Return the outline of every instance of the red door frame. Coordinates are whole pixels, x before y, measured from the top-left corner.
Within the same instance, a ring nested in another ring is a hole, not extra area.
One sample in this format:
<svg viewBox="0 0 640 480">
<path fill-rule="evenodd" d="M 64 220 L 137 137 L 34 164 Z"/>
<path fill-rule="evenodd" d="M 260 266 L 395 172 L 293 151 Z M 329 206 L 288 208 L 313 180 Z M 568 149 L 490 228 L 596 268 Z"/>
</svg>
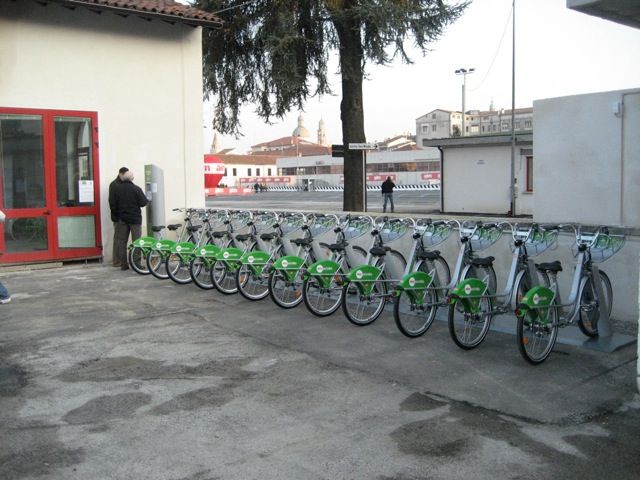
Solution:
<svg viewBox="0 0 640 480">
<path fill-rule="evenodd" d="M 0 207 L 6 215 L 7 219 L 30 217 L 43 217 L 47 219 L 48 251 L 37 252 L 6 253 L 5 234 L 4 228 L 0 225 L 0 263 L 25 263 L 29 262 L 62 260 L 101 256 L 102 252 L 100 201 L 98 123 L 97 112 L 1 107 L 0 114 L 29 115 L 36 115 L 42 117 L 42 128 L 45 189 L 45 208 L 10 209 L 4 210 L 3 205 L 3 182 L 0 181 Z M 57 199 L 57 183 L 55 163 L 55 134 L 54 119 L 59 116 L 88 118 L 91 120 L 93 181 L 94 181 L 94 206 L 64 207 L 58 206 Z M 93 215 L 95 219 L 95 232 L 96 246 L 84 248 L 68 248 L 62 249 L 58 247 L 58 224 L 57 220 L 59 216 L 84 216 Z"/>
</svg>

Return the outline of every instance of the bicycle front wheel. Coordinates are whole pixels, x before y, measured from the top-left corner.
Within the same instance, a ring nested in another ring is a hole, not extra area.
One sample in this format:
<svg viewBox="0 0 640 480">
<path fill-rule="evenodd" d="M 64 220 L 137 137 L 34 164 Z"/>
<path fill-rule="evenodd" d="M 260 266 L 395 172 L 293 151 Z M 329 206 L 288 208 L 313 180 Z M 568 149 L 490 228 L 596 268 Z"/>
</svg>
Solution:
<svg viewBox="0 0 640 480">
<path fill-rule="evenodd" d="M 431 326 L 435 318 L 437 310 L 437 294 L 433 288 L 429 288 L 424 291 L 424 297 L 419 302 L 416 293 L 406 290 L 402 291 L 394 303 L 394 318 L 396 325 L 402 334 L 410 338 L 416 338 L 425 334 Z"/>
<path fill-rule="evenodd" d="M 250 265 L 244 264 L 237 269 L 235 279 L 237 291 L 239 291 L 242 296 L 251 301 L 257 301 L 262 299 L 269 295 L 269 278 L 264 272 L 268 270 L 268 265 L 259 273 L 254 272 Z"/>
<path fill-rule="evenodd" d="M 165 257 L 163 255 L 161 251 L 155 250 L 151 250 L 147 256 L 147 265 L 148 269 L 153 276 L 159 279 L 163 280 L 169 278 L 166 267 Z"/>
<path fill-rule="evenodd" d="M 383 310 L 386 302 L 386 297 L 387 291 L 385 282 L 381 279 L 374 281 L 372 291 L 368 294 L 361 294 L 354 282 L 345 284 L 343 288 L 342 301 L 342 308 L 345 315 L 350 322 L 358 326 L 363 326 L 371 324 L 379 317 Z"/>
<path fill-rule="evenodd" d="M 195 257 L 197 258 L 192 259 L 189 265 L 189 269 L 191 277 L 195 285 L 202 289 L 207 290 L 215 288 L 211 279 L 211 269 L 208 263 L 200 257 Z"/>
<path fill-rule="evenodd" d="M 288 309 L 299 305 L 303 300 L 303 269 L 299 269 L 293 279 L 290 281 L 282 270 L 274 270 L 270 273 L 268 285 L 269 293 L 274 303 L 282 308 Z"/>
<path fill-rule="evenodd" d="M 166 258 L 166 270 L 170 279 L 178 284 L 189 284 L 192 280 L 189 268 L 189 263 L 178 254 L 173 253 Z"/>
<path fill-rule="evenodd" d="M 596 337 L 599 335 L 598 328 L 598 324 L 601 308 L 607 308 L 610 317 L 612 306 L 612 297 L 613 295 L 611 282 L 608 276 L 604 271 L 600 271 L 601 284 L 603 293 L 605 297 L 604 299 L 599 299 L 593 281 L 594 279 L 591 275 L 584 284 L 579 296 L 580 300 L 580 304 L 579 319 L 577 324 L 582 333 L 590 337 Z"/>
<path fill-rule="evenodd" d="M 333 314 L 340 306 L 342 298 L 344 281 L 342 274 L 335 274 L 332 278 L 330 284 L 325 288 L 317 277 L 309 277 L 304 281 L 302 293 L 303 299 L 308 310 L 316 316 L 323 317 Z"/>
<path fill-rule="evenodd" d="M 548 308 L 540 309 L 534 315 L 532 311 L 527 311 L 517 317 L 517 338 L 519 351 L 524 359 L 528 362 L 534 365 L 540 364 L 548 358 L 554 347 L 558 333 L 558 310 L 554 301 Z"/>
<path fill-rule="evenodd" d="M 461 298 L 453 304 L 449 305 L 448 318 L 448 325 L 450 334 L 455 344 L 459 347 L 466 350 L 472 349 L 478 346 L 485 338 L 489 330 L 492 317 L 492 303 L 490 297 L 484 296 L 478 299 L 478 304 L 477 308 L 472 308 L 464 302 Z"/>
<path fill-rule="evenodd" d="M 235 279 L 235 271 L 233 271 L 228 268 L 226 263 L 220 260 L 216 260 L 212 266 L 210 271 L 212 284 L 220 292 L 226 295 L 236 294 L 238 290 Z"/>
<path fill-rule="evenodd" d="M 143 275 L 147 275 L 151 273 L 147 265 L 147 251 L 141 247 L 136 246 L 129 248 L 128 255 L 128 260 L 129 264 L 134 271 L 139 274 Z"/>
</svg>

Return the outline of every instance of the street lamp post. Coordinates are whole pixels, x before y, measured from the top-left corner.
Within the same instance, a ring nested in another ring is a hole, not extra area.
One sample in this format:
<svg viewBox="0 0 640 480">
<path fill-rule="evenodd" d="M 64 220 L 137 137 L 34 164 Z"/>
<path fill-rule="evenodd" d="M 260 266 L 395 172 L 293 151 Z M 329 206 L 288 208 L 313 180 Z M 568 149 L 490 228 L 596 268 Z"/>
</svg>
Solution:
<svg viewBox="0 0 640 480">
<path fill-rule="evenodd" d="M 475 72 L 475 68 L 465 69 L 467 68 L 460 68 L 455 70 L 455 74 L 459 75 L 463 75 L 462 94 L 462 129 L 461 136 L 465 136 L 465 128 L 466 106 L 466 76 Z"/>
</svg>

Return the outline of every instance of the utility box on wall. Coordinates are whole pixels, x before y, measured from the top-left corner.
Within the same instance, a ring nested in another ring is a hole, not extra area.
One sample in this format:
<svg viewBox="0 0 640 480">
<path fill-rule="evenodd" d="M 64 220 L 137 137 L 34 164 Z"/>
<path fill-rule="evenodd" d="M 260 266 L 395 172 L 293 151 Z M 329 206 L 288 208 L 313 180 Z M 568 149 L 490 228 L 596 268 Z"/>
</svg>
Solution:
<svg viewBox="0 0 640 480">
<path fill-rule="evenodd" d="M 145 178 L 145 194 L 149 202 L 146 208 L 147 232 L 148 236 L 154 236 L 151 226 L 165 225 L 165 211 L 164 188 L 164 174 L 161 168 L 152 164 L 148 164 L 144 166 Z"/>
</svg>

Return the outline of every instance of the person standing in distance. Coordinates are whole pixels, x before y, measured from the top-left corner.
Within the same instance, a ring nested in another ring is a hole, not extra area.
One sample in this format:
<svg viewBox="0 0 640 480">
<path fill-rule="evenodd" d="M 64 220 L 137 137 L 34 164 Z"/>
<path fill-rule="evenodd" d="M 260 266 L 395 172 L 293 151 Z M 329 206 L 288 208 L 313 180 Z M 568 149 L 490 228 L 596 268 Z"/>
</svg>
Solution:
<svg viewBox="0 0 640 480">
<path fill-rule="evenodd" d="M 109 200 L 111 220 L 112 220 L 114 229 L 112 259 L 112 263 L 113 267 L 121 267 L 121 254 L 119 251 L 119 245 L 117 241 L 118 235 L 118 219 L 116 214 L 115 191 L 117 185 L 121 184 L 123 175 L 129 170 L 126 166 L 119 169 L 117 177 L 113 180 L 109 186 Z"/>
<path fill-rule="evenodd" d="M 11 301 L 11 297 L 8 291 L 4 285 L 0 282 L 0 304 L 5 304 L 10 302 Z M 0 209 L 0 223 L 4 223 L 5 219 L 5 214 Z"/>
<path fill-rule="evenodd" d="M 122 175 L 122 183 L 116 185 L 114 190 L 115 208 L 115 213 L 118 220 L 116 235 L 117 248 L 120 256 L 121 269 L 126 271 L 129 267 L 127 257 L 127 244 L 130 233 L 133 242 L 140 237 L 142 220 L 141 207 L 147 206 L 148 200 L 143 192 L 138 186 L 133 183 L 134 174 L 129 170 Z"/>
<path fill-rule="evenodd" d="M 394 211 L 393 190 L 396 186 L 389 175 L 386 180 L 382 183 L 381 188 L 383 199 L 383 213 L 387 212 L 386 211 L 388 200 L 390 203 L 391 213 L 395 212 Z"/>
</svg>

